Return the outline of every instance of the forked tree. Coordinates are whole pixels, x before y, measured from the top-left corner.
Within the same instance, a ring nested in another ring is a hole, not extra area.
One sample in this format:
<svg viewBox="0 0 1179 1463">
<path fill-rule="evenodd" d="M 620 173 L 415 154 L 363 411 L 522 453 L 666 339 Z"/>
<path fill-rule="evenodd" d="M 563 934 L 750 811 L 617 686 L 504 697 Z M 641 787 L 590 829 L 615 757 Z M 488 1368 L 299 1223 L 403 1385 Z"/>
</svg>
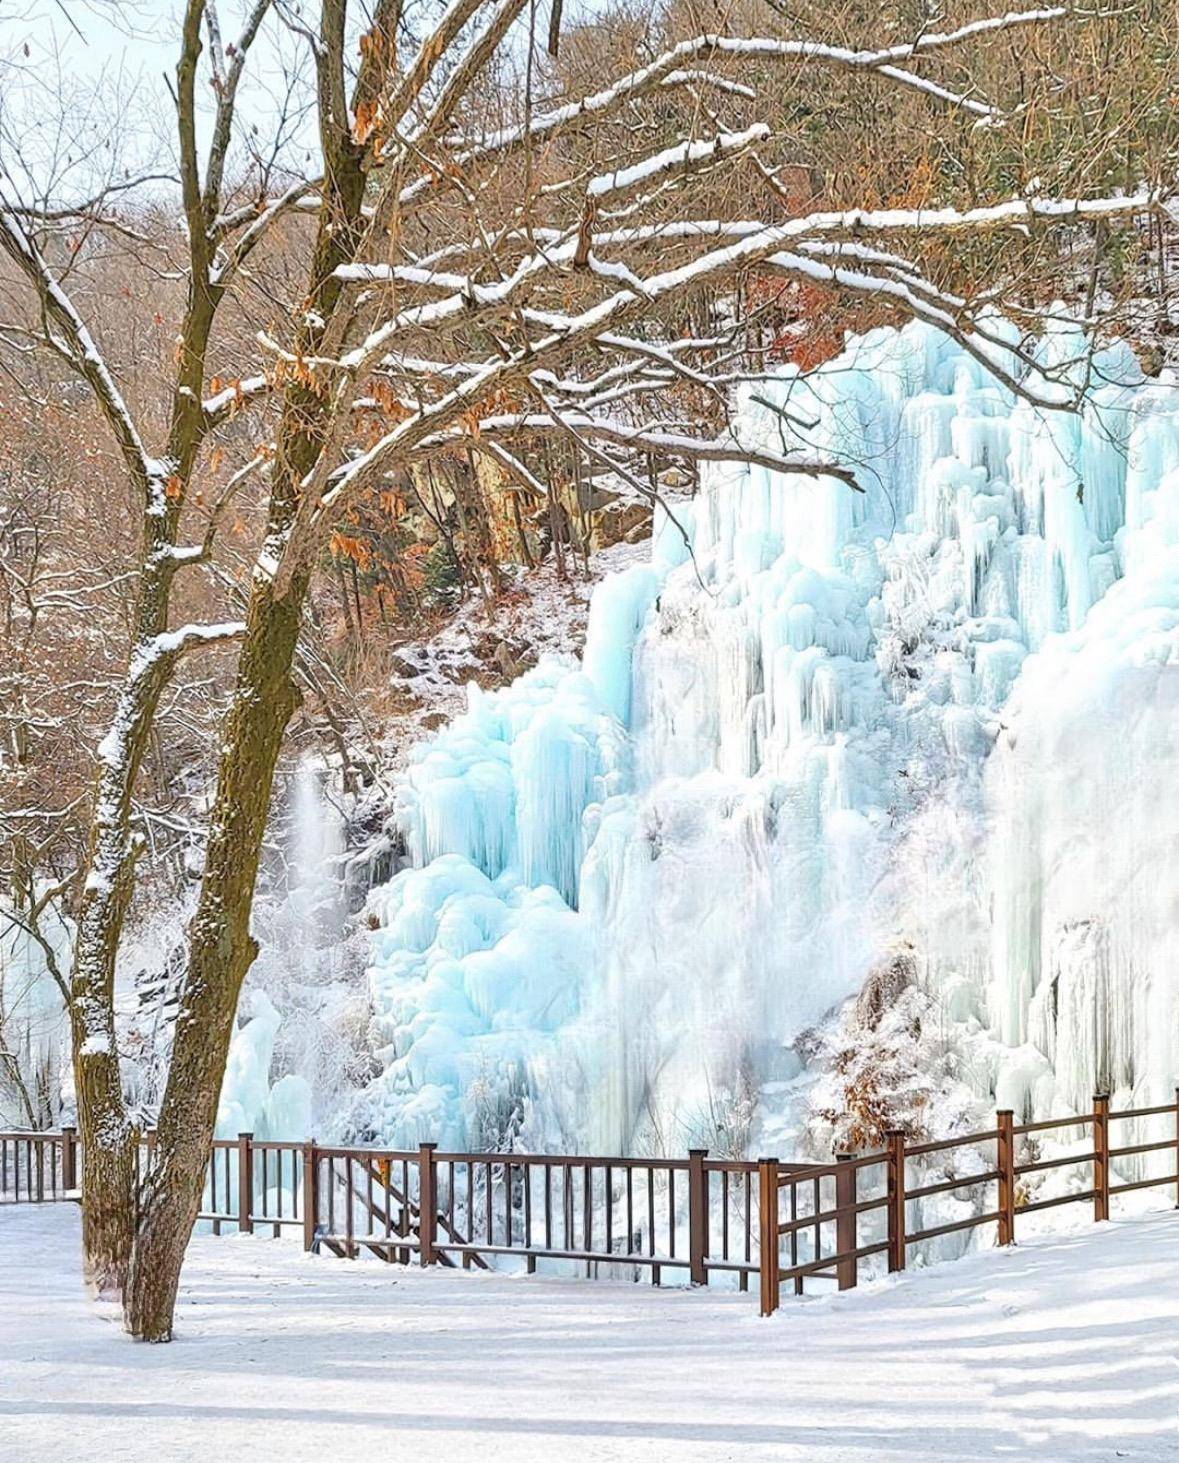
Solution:
<svg viewBox="0 0 1179 1463">
<path fill-rule="evenodd" d="M 292 672 L 309 587 L 326 540 L 353 504 L 434 456 L 477 451 L 534 493 L 546 491 L 516 445 L 550 435 L 611 466 L 621 448 L 697 460 L 743 457 L 781 472 L 834 476 L 855 489 L 857 468 L 810 446 L 799 422 L 775 450 L 669 418 L 668 401 L 685 385 L 723 401 L 734 383 L 757 375 L 732 321 L 705 335 L 683 333 L 684 305 L 705 290 L 725 294 L 751 275 L 818 283 L 936 325 L 1045 411 L 1069 408 L 1067 395 L 989 323 L 993 292 L 957 293 L 925 265 L 927 246 L 1001 235 L 1021 249 L 1053 232 L 1162 214 L 1164 169 L 1071 196 L 1003 190 L 967 197 L 947 164 L 943 192 L 915 206 L 800 206 L 787 164 L 799 119 L 825 96 L 834 115 L 851 107 L 936 130 L 947 157 L 1016 145 L 1035 122 L 1022 66 L 1007 72 L 1019 93 L 988 96 L 971 67 L 987 47 L 1037 45 L 1052 80 L 1075 31 L 1136 24 L 1053 7 L 972 19 L 876 44 L 852 43 L 858 12 L 843 15 L 839 39 L 788 33 L 776 10 L 744 11 L 726 32 L 690 31 L 686 8 L 666 18 L 664 48 L 579 91 L 574 72 L 538 55 L 527 0 L 453 0 L 409 49 L 399 0 L 301 5 L 255 0 L 241 34 L 227 44 L 213 0 L 188 0 L 179 29 L 175 92 L 187 290 L 165 436 L 151 441 L 44 243 L 45 210 L 23 205 L 9 179 L 0 213 L 0 243 L 29 289 L 41 338 L 91 389 L 142 507 L 135 618 L 117 710 L 100 752 L 70 985 L 72 1044 L 83 1152 L 83 1236 L 88 1277 L 100 1291 L 121 1295 L 129 1332 L 153 1342 L 170 1339 L 180 1265 L 200 1204 L 239 991 L 257 951 L 249 922 L 277 760 L 298 697 Z M 127 1115 L 115 1038 L 114 975 L 141 847 L 133 798 L 161 700 L 181 658 L 221 643 L 236 647 L 236 683 L 224 711 L 200 892 L 149 1172 L 137 1182 L 137 1135 Z M 313 60 L 319 144 L 315 176 L 273 178 L 247 196 L 231 174 L 243 73 L 266 25 L 298 34 Z M 218 530 L 234 494 L 255 493 L 265 524 L 238 618 L 222 624 L 173 624 L 175 582 L 216 560 Z M 219 322 L 278 237 L 303 280 L 257 340 L 257 369 L 216 385 Z M 263 450 L 216 477 L 207 450 L 233 419 L 254 409 L 272 426 Z M 198 89 L 209 85 L 216 108 L 202 154 Z M 542 41 L 559 51 L 559 9 Z M 992 285 L 1012 276 L 1001 256 Z"/>
</svg>

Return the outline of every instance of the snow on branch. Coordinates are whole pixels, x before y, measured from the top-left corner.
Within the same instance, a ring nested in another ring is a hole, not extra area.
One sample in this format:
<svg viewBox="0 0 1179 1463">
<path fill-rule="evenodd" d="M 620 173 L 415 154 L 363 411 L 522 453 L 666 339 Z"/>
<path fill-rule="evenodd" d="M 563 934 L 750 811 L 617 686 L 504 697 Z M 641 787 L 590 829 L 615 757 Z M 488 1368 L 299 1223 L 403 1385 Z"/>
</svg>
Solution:
<svg viewBox="0 0 1179 1463">
<path fill-rule="evenodd" d="M 454 60 L 437 97 L 412 135 L 410 145 L 417 150 L 436 138 L 448 125 L 470 91 L 475 80 L 499 48 L 512 26 L 524 10 L 528 0 L 500 0 L 499 5 L 468 43 L 464 52 Z"/>
<path fill-rule="evenodd" d="M 986 227 L 1039 216 L 1060 220 L 1132 213 L 1159 206 L 1157 194 L 1144 192 L 1130 196 L 1089 200 L 1017 199 L 1000 205 L 965 211 L 952 209 L 821 212 L 756 230 L 673 268 L 642 278 L 639 290 L 628 285 L 576 315 L 522 307 L 516 313 L 521 321 L 548 333 L 477 368 L 438 400 L 424 405 L 334 475 L 319 504 L 308 511 L 313 519 L 333 516 L 388 459 L 415 449 L 423 440 L 471 410 L 492 391 L 570 354 L 577 346 L 591 343 L 659 300 L 673 297 L 706 281 L 729 276 L 743 268 L 767 261 L 805 277 L 832 277 L 832 267 L 788 250 L 802 238 L 821 233 Z M 941 309 L 906 281 L 837 269 L 836 283 L 891 294 L 921 318 L 932 319 L 979 356 L 996 375 L 1028 394 L 949 312 Z M 359 369 L 382 352 L 410 316 L 417 325 L 437 323 L 462 308 L 466 297 L 458 295 L 406 313 L 378 328 L 348 361 L 350 369 Z M 522 261 L 511 278 L 494 287 L 502 303 L 508 303 L 517 286 L 568 249 Z M 1060 401 L 1036 398 L 1038 405 L 1061 407 Z"/>
<path fill-rule="evenodd" d="M 1077 404 L 1072 393 L 1064 389 L 1040 363 L 960 314 L 961 300 L 940 293 L 929 282 L 891 268 L 888 275 L 847 268 L 812 257 L 784 251 L 763 261 L 771 267 L 854 291 L 890 297 L 904 306 L 911 315 L 936 326 L 982 364 L 995 379 L 1039 409 L 1058 411 L 1074 411 Z M 1018 360 L 1029 368 L 1029 378 L 1021 378 L 1012 368 Z M 1045 395 L 1028 384 L 1032 376 L 1050 389 Z"/>
<path fill-rule="evenodd" d="M 470 428 L 475 440 L 546 433 L 560 426 L 583 436 L 598 439 L 633 450 L 702 461 L 740 461 L 781 473 L 832 476 L 861 491 L 853 470 L 833 457 L 809 452 L 777 452 L 759 443 L 743 443 L 732 435 L 698 438 L 653 428 L 634 427 L 627 423 L 554 407 L 551 412 L 502 414 L 482 418 Z M 429 451 L 450 445 L 467 434 L 466 430 L 443 433 L 420 442 L 419 451 Z"/>
<path fill-rule="evenodd" d="M 131 660 L 128 675 L 129 682 L 134 682 L 144 676 L 151 668 L 164 661 L 172 661 L 193 648 L 218 644 L 237 639 L 244 635 L 247 626 L 241 620 L 210 625 L 188 624 L 175 630 L 162 632 L 137 646 Z"/>
<path fill-rule="evenodd" d="M 270 378 L 265 375 L 255 375 L 234 382 L 202 400 L 201 407 L 206 429 L 213 428 L 234 415 L 238 410 L 270 392 L 272 388 Z"/>
<path fill-rule="evenodd" d="M 210 270 L 210 284 L 223 288 L 228 285 L 257 245 L 279 219 L 292 212 L 312 212 L 318 210 L 322 201 L 315 189 L 318 183 L 299 180 L 277 196 L 216 216 L 208 231 L 209 242 L 216 247 L 224 245 L 224 252 L 219 255 Z M 226 244 L 228 236 L 239 228 L 242 232 Z"/>
<path fill-rule="evenodd" d="M 770 128 L 759 122 L 739 133 L 719 133 L 712 138 L 684 141 L 631 165 L 591 179 L 585 191 L 590 198 L 600 199 L 616 192 L 624 191 L 664 174 L 685 170 L 727 154 L 739 151 L 755 143 L 769 139 Z"/>
<path fill-rule="evenodd" d="M 660 85 L 669 89 L 683 85 L 707 86 L 715 90 L 749 100 L 755 100 L 758 94 L 755 88 L 704 70 L 677 70 L 669 73 L 661 79 Z"/>
<path fill-rule="evenodd" d="M 219 205 L 225 166 L 230 147 L 238 89 L 244 70 L 247 57 L 273 0 L 254 0 L 237 41 L 228 47 L 223 47 L 215 4 L 205 3 L 204 10 L 217 104 L 207 162 L 204 195 L 207 213 L 212 213 Z"/>
<path fill-rule="evenodd" d="M 452 0 L 440 17 L 433 31 L 424 38 L 414 58 L 384 105 L 384 119 L 387 126 L 396 130 L 405 116 L 418 102 L 439 64 L 443 62 L 464 28 L 480 8 L 484 0 Z"/>
<path fill-rule="evenodd" d="M 544 140 L 562 127 L 610 112 L 657 86 L 700 80 L 699 72 L 687 69 L 687 63 L 704 58 L 721 57 L 806 60 L 855 71 L 876 72 L 901 85 L 913 87 L 991 116 L 993 109 L 973 99 L 954 96 L 897 64 L 962 44 L 978 36 L 1001 30 L 1046 24 L 1073 14 L 1069 7 L 1056 6 L 989 17 L 963 25 L 950 32 L 923 34 L 913 41 L 875 50 L 854 50 L 817 41 L 754 37 L 728 37 L 709 32 L 686 40 L 602 90 L 533 116 L 526 122 L 473 137 L 458 135 L 446 140 L 459 154 L 458 163 L 473 162 L 531 141 Z M 435 179 L 427 174 L 402 191 L 402 202 L 409 202 L 434 185 Z"/>
<path fill-rule="evenodd" d="M 1174 204 L 1148 189 L 1133 194 L 1093 199 L 1016 198 L 972 209 L 938 208 L 820 211 L 771 226 L 760 222 L 702 220 L 640 226 L 590 236 L 591 249 L 582 262 L 602 277 L 615 279 L 625 287 L 625 294 L 602 302 L 601 309 L 612 312 L 625 300 L 651 303 L 663 293 L 765 261 L 785 249 L 795 249 L 811 236 L 970 231 L 1016 226 L 1036 218 L 1057 222 L 1130 215 Z M 573 267 L 585 240 L 569 235 L 520 260 L 508 276 L 491 284 L 478 284 L 457 273 L 423 272 L 418 282 L 451 288 L 453 292 L 420 305 L 410 306 L 376 327 L 361 344 L 336 361 L 326 360 L 316 363 L 360 373 L 388 353 L 398 336 L 410 330 L 429 330 L 462 317 L 472 322 L 478 312 L 512 306 L 525 285 L 543 274 Z M 729 241 L 679 267 L 641 278 L 628 266 L 615 267 L 601 252 L 608 245 L 647 245 L 672 238 L 686 241 L 716 239 Z M 412 267 L 369 264 L 344 266 L 338 273 L 348 280 L 407 280 L 418 272 Z M 564 334 L 574 323 L 573 317 L 555 311 L 521 307 L 518 312 L 521 321 Z"/>
</svg>

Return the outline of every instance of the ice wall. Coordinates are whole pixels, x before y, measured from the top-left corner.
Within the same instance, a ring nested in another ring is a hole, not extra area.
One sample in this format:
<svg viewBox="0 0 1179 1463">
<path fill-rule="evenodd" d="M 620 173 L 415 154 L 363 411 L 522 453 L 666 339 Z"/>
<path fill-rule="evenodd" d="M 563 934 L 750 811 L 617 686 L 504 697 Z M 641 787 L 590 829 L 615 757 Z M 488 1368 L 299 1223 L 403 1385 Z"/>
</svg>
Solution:
<svg viewBox="0 0 1179 1463">
<path fill-rule="evenodd" d="M 807 1080 L 807 1036 L 899 939 L 909 943 L 951 1018 L 1002 1037 L 975 1084 L 1031 1104 L 1063 1091 L 1076 1096 L 1108 1069 L 1121 1086 L 1157 1085 L 1179 1060 L 1166 941 L 1179 925 L 1167 885 L 1146 870 L 1172 867 L 1179 815 L 1165 810 L 1179 568 L 1179 396 L 1173 382 L 1146 383 L 1128 349 L 1090 353 L 1078 332 L 1062 323 L 1032 345 L 1036 394 L 1063 400 L 1071 383 L 1089 383 L 1082 413 L 1030 405 L 948 338 L 922 325 L 871 333 L 807 379 L 786 368 L 742 403 L 743 431 L 773 444 L 824 449 L 857 468 L 862 494 L 837 481 L 733 464 L 706 473 L 698 497 L 658 525 L 650 565 L 609 579 L 595 593 L 583 666 L 549 661 L 497 694 L 471 690 L 469 710 L 417 751 L 396 810 L 417 864 L 377 892 L 371 982 L 381 1077 L 361 1096 L 354 1123 L 393 1142 L 485 1143 L 521 1130 L 531 1142 L 620 1149 L 716 1141 L 750 1100 L 775 1138 L 788 1142 Z M 986 349 L 1020 375 L 1012 327 L 992 320 Z"/>
<path fill-rule="evenodd" d="M 987 782 L 996 816 L 991 865 L 994 896 L 993 962 L 988 1011 L 999 1037 L 1010 1045 L 1030 1043 L 1051 1061 L 1060 1099 L 1082 1109 L 1093 1092 L 1110 1091 L 1121 1108 L 1135 1099 L 1167 1101 L 1179 1079 L 1179 822 L 1173 790 L 1179 751 L 1179 471 L 1165 471 L 1177 455 L 1156 451 L 1157 421 L 1138 426 L 1131 450 L 1131 496 L 1146 499 L 1144 523 L 1117 536 L 1129 571 L 1094 607 L 1079 630 L 1054 638 L 1028 661 L 1011 698 L 1008 723 L 989 762 Z M 1166 432 L 1176 425 L 1172 390 Z"/>
<path fill-rule="evenodd" d="M 311 1097 L 309 1084 L 298 1074 L 286 1074 L 271 1084 L 272 1058 L 281 1018 L 271 1000 L 260 990 L 244 995 L 239 1016 L 244 1016 L 231 1041 L 216 1119 L 215 1137 L 231 1140 L 248 1131 L 260 1140 L 292 1141 L 306 1139 L 311 1134 Z"/>
<path fill-rule="evenodd" d="M 281 1018 L 269 1041 L 269 1066 L 277 1073 L 296 1075 L 310 1088 L 314 1105 L 302 1131 L 283 1135 L 298 1138 L 310 1133 L 326 1138 L 331 1132 L 331 1120 L 356 1085 L 356 1035 L 368 1006 L 364 992 L 359 989 L 366 956 L 364 935 L 349 928 L 344 877 L 347 861 L 345 816 L 328 792 L 334 784 L 332 770 L 317 757 L 304 755 L 293 769 L 271 825 L 269 856 L 254 911 L 254 928 L 260 952 L 247 981 L 246 997 L 264 996 Z"/>
<path fill-rule="evenodd" d="M 0 1047 L 5 1059 L 0 1065 L 0 1127 L 25 1128 L 58 1119 L 64 1102 L 72 1105 L 72 1091 L 68 1090 L 69 1042 L 68 1018 L 59 987 L 52 976 L 44 948 L 20 921 L 0 913 Z M 71 966 L 73 925 L 58 913 L 56 901 L 51 901 L 41 915 L 41 931 L 63 976 L 68 980 Z M 36 897 L 42 897 L 46 890 L 37 888 Z"/>
</svg>

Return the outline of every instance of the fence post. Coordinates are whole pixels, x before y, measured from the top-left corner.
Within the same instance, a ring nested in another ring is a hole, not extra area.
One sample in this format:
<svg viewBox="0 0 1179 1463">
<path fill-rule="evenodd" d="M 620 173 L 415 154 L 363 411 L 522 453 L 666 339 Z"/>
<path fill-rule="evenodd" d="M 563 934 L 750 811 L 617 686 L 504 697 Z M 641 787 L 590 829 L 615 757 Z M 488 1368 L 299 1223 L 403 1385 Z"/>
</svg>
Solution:
<svg viewBox="0 0 1179 1463">
<path fill-rule="evenodd" d="M 1175 1110 L 1176 1132 L 1175 1140 L 1176 1144 L 1176 1164 L 1177 1172 L 1179 1172 L 1179 1085 L 1175 1090 Z M 1179 1208 L 1179 1177 L 1177 1177 L 1176 1184 L 1176 1208 Z"/>
<path fill-rule="evenodd" d="M 252 1203 L 253 1199 L 253 1134 L 248 1132 L 238 1134 L 238 1232 L 253 1233 Z"/>
<path fill-rule="evenodd" d="M 759 1185 L 759 1255 L 761 1316 L 769 1316 L 778 1310 L 780 1299 L 779 1212 L 779 1165 L 776 1157 L 758 1159 Z"/>
<path fill-rule="evenodd" d="M 318 1159 L 314 1139 L 303 1145 L 302 1204 L 303 1236 L 304 1249 L 309 1252 L 315 1250 L 318 1213 Z"/>
<path fill-rule="evenodd" d="M 419 1256 L 422 1267 L 433 1264 L 435 1260 L 436 1223 L 437 1217 L 436 1188 L 436 1175 L 434 1155 L 437 1143 L 421 1143 L 419 1149 Z"/>
<path fill-rule="evenodd" d="M 894 1272 L 905 1270 L 906 1261 L 906 1205 L 905 1146 L 903 1129 L 888 1129 L 886 1133 L 888 1162 L 887 1168 L 888 1270 Z"/>
<path fill-rule="evenodd" d="M 709 1213 L 708 1198 L 708 1176 L 703 1164 L 708 1153 L 708 1149 L 690 1149 L 689 1154 L 689 1238 L 690 1280 L 693 1285 L 708 1285 L 706 1259 L 709 1249 L 708 1220 Z"/>
<path fill-rule="evenodd" d="M 1094 1116 L 1093 1120 L 1094 1140 L 1094 1218 L 1098 1223 L 1109 1219 L 1109 1097 L 1105 1093 L 1094 1096 Z"/>
<path fill-rule="evenodd" d="M 999 1110 L 996 1115 L 998 1132 L 997 1145 L 998 1193 L 998 1242 L 1000 1246 L 1009 1246 L 1015 1243 L 1014 1229 L 1015 1213 L 1014 1115 L 1012 1110 Z"/>
<path fill-rule="evenodd" d="M 839 1255 L 851 1257 L 838 1259 L 836 1268 L 838 1288 L 844 1290 L 856 1287 L 858 1277 L 858 1260 L 854 1252 L 858 1246 L 857 1185 L 857 1168 L 848 1166 L 854 1158 L 851 1153 L 837 1153 L 836 1157 L 835 1188 L 836 1216 L 836 1248 Z"/>
<path fill-rule="evenodd" d="M 65 1193 L 77 1189 L 77 1129 L 72 1126 L 63 1126 L 61 1130 L 62 1140 L 62 1188 Z M 1179 1108 L 1176 1115 L 1179 1117 Z"/>
</svg>

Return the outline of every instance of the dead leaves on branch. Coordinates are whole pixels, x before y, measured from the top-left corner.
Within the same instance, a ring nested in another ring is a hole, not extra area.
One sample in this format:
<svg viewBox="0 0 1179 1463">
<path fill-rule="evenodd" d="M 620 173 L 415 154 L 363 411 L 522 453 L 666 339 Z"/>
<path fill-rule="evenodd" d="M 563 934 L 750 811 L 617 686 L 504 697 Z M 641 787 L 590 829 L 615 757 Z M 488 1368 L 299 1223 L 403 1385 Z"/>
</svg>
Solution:
<svg viewBox="0 0 1179 1463">
<path fill-rule="evenodd" d="M 407 419 L 414 414 L 413 408 L 405 403 L 391 384 L 382 380 L 375 380 L 371 388 L 371 394 L 388 421 L 396 423 Z"/>
<path fill-rule="evenodd" d="M 364 538 L 346 533 L 342 530 L 335 530 L 331 535 L 329 546 L 332 557 L 339 559 L 348 559 L 355 563 L 364 572 L 368 572 L 373 562 L 373 553 L 371 544 Z"/>
<path fill-rule="evenodd" d="M 391 31 L 376 26 L 361 34 L 358 41 L 360 55 L 363 60 L 378 64 L 387 70 L 395 68 L 397 60 L 397 51 L 395 37 Z"/>
<path fill-rule="evenodd" d="M 241 377 L 228 381 L 215 374 L 210 380 L 209 388 L 212 396 L 218 397 L 227 390 L 231 390 L 233 394 L 228 406 L 227 418 L 231 420 L 245 404 L 246 400 Z"/>
<path fill-rule="evenodd" d="M 384 119 L 382 100 L 378 99 L 358 103 L 351 130 L 352 141 L 359 146 L 366 144 L 373 138 Z"/>
<path fill-rule="evenodd" d="M 768 352 L 768 359 L 791 362 L 804 372 L 812 371 L 836 357 L 843 349 L 847 332 L 860 334 L 877 326 L 896 323 L 899 311 L 889 302 L 876 299 L 850 299 L 833 285 L 809 281 L 785 280 L 775 273 L 753 272 L 744 284 L 748 313 L 761 312 L 773 333 Z"/>
</svg>

